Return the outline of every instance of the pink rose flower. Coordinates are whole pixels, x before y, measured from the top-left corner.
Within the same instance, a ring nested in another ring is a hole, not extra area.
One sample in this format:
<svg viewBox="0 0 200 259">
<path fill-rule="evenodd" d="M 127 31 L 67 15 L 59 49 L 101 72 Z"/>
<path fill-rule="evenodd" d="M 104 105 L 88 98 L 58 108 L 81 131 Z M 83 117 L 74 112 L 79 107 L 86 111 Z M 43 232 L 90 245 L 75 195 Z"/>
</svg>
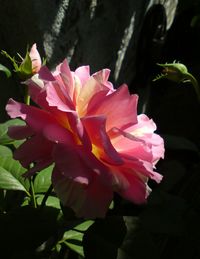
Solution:
<svg viewBox="0 0 200 259">
<path fill-rule="evenodd" d="M 113 198 L 113 192 L 117 193 L 126 199 L 137 204 L 143 204 L 151 191 L 147 184 L 149 178 L 159 183 L 163 179 L 161 175 L 154 171 L 157 161 L 164 156 L 164 148 L 163 139 L 155 133 L 156 127 L 155 123 L 144 114 L 137 116 L 137 106 L 138 96 L 129 94 L 127 85 L 123 85 L 116 90 L 108 80 L 110 70 L 104 69 L 90 76 L 89 66 L 83 66 L 71 72 L 66 60 L 56 68 L 52 74 L 45 66 L 26 83 L 29 87 L 29 94 L 38 107 L 28 106 L 10 99 L 6 108 L 11 118 L 21 117 L 26 122 L 26 126 L 17 126 L 9 128 L 9 135 L 15 139 L 28 138 L 16 151 L 14 155 L 15 159 L 19 160 L 23 166 L 28 168 L 32 162 L 35 166 L 28 170 L 26 175 L 30 176 L 51 164 L 55 163 L 54 169 L 52 173 L 52 180 L 54 189 L 63 204 L 72 208 L 78 217 L 92 218 L 99 217 L 104 217 Z"/>
<path fill-rule="evenodd" d="M 40 55 L 37 49 L 36 43 L 32 45 L 29 55 L 31 59 L 32 63 L 32 70 L 33 74 L 38 73 L 42 65 L 42 63 Z"/>
</svg>

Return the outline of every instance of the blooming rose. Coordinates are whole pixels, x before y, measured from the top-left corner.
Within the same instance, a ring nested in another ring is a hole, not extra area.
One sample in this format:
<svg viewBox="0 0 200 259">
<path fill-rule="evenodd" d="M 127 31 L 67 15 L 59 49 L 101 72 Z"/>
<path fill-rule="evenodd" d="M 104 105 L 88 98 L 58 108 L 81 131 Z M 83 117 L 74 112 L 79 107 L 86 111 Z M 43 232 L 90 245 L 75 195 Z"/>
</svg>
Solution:
<svg viewBox="0 0 200 259">
<path fill-rule="evenodd" d="M 144 114 L 137 116 L 137 106 L 138 96 L 129 94 L 127 85 L 123 85 L 116 90 L 108 80 L 110 70 L 104 69 L 90 76 L 89 66 L 83 66 L 71 72 L 66 60 L 56 68 L 52 74 L 45 66 L 26 83 L 29 87 L 30 96 L 38 107 L 28 106 L 10 99 L 6 108 L 11 118 L 21 117 L 26 122 L 26 126 L 14 126 L 9 129 L 9 135 L 15 139 L 28 138 L 16 151 L 14 155 L 15 159 L 19 160 L 23 166 L 28 168 L 32 162 L 35 166 L 28 170 L 26 175 L 30 176 L 53 163 L 55 164 L 52 174 L 52 180 L 55 191 L 63 204 L 72 208 L 79 217 L 91 218 L 104 216 L 113 198 L 113 193 L 116 192 L 126 199 L 138 204 L 145 202 L 150 190 L 147 184 L 149 177 L 159 183 L 163 177 L 154 171 L 155 165 L 164 154 L 163 138 L 154 133 L 156 127 L 155 123 Z"/>
</svg>

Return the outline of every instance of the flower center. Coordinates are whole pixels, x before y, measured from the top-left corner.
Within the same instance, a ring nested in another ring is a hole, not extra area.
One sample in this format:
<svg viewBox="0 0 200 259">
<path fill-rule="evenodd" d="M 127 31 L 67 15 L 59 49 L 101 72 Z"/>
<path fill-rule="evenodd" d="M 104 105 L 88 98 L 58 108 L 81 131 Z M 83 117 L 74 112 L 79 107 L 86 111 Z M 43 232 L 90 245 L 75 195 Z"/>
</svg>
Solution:
<svg viewBox="0 0 200 259">
<path fill-rule="evenodd" d="M 100 160 L 100 150 L 99 149 L 96 145 L 92 144 L 92 152 L 95 156 L 97 158 Z"/>
</svg>

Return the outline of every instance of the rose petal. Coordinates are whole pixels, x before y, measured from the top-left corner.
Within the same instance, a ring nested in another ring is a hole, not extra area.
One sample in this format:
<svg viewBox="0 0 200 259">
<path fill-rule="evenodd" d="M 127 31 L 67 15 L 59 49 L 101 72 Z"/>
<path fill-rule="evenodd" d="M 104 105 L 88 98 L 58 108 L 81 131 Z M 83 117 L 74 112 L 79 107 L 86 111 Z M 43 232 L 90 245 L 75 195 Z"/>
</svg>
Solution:
<svg viewBox="0 0 200 259">
<path fill-rule="evenodd" d="M 39 52 L 37 51 L 37 47 L 35 42 L 31 48 L 29 55 L 31 59 L 32 63 L 32 69 L 33 73 L 37 73 L 40 69 L 42 64 L 41 58 Z"/>
<path fill-rule="evenodd" d="M 82 87 L 84 86 L 89 79 L 90 77 L 90 67 L 88 66 L 82 66 L 80 67 L 75 70 L 75 74 L 80 80 Z"/>
<path fill-rule="evenodd" d="M 45 82 L 51 81 L 55 81 L 55 79 L 51 72 L 47 67 L 48 66 L 42 66 L 39 72 L 39 79 L 43 80 Z"/>
<path fill-rule="evenodd" d="M 51 160 L 51 154 L 53 146 L 53 143 L 52 143 L 48 141 L 41 135 L 37 135 L 33 136 L 24 142 L 14 153 L 14 157 L 15 159 L 20 161 L 23 166 L 27 168 L 32 162 L 36 162 L 35 163 L 42 161 Z"/>
<path fill-rule="evenodd" d="M 112 145 L 108 136 L 105 130 L 105 124 L 106 122 L 105 117 L 101 116 L 95 117 L 96 116 L 86 117 L 82 118 L 82 121 L 84 125 L 93 145 L 95 155 L 100 159 L 111 164 L 122 164 L 122 161 L 119 155 Z"/>
<path fill-rule="evenodd" d="M 112 83 L 108 81 L 109 76 L 110 74 L 110 70 L 108 69 L 104 69 L 102 70 L 97 72 L 92 75 L 97 82 L 107 87 L 110 91 L 111 92 L 113 92 L 114 91 Z"/>
<path fill-rule="evenodd" d="M 65 145 L 57 145 L 54 150 L 53 155 L 57 167 L 62 174 L 63 175 L 69 179 L 73 180 L 82 184 L 88 184 L 90 180 L 94 177 L 95 171 L 94 173 L 93 168 L 89 168 L 82 159 L 77 149 L 76 150 L 73 146 Z"/>
<path fill-rule="evenodd" d="M 16 139 L 18 140 L 27 138 L 33 135 L 34 133 L 31 128 L 27 125 L 23 126 L 13 126 L 9 127 L 8 132 L 9 137 L 14 138 L 12 139 Z"/>
<path fill-rule="evenodd" d="M 88 184 L 97 174 L 99 177 L 99 181 L 101 181 L 106 185 L 112 185 L 112 179 L 108 169 L 95 158 L 92 153 L 86 151 L 83 146 L 77 145 L 69 146 L 71 145 L 56 145 L 53 152 L 53 157 L 57 167 L 62 173 L 64 175 L 68 178 L 80 183 L 86 183 Z M 65 159 L 62 158 L 64 157 Z"/>
<path fill-rule="evenodd" d="M 24 82 L 25 85 L 28 85 L 28 88 L 29 94 L 31 98 L 36 104 L 42 108 L 47 109 L 48 109 L 48 104 L 46 100 L 46 88 L 44 83 L 40 78 L 39 80 L 38 74 L 36 74 L 31 78 Z"/>
<path fill-rule="evenodd" d="M 10 116 L 12 118 L 20 117 L 27 122 L 28 125 L 36 132 L 41 132 L 42 129 L 49 124 L 57 124 L 57 120 L 51 115 L 47 112 L 36 107 L 30 106 L 17 102 L 12 99 L 10 99 L 6 107 L 7 112 Z"/>
<path fill-rule="evenodd" d="M 55 169 L 52 175 L 52 180 L 54 189 L 58 196 L 61 200 L 64 206 L 68 206 L 72 208 L 75 212 L 77 217 L 92 218 L 100 217 L 105 217 L 106 212 L 111 202 L 113 197 L 113 193 L 111 189 L 101 183 L 101 181 L 98 181 L 98 176 L 92 179 L 91 183 L 87 185 L 78 183 L 79 182 L 72 181 L 67 178 L 62 174 L 55 168 Z"/>
<path fill-rule="evenodd" d="M 77 106 L 77 110 L 80 117 L 83 117 L 85 114 L 87 110 L 88 105 L 91 98 L 97 93 L 101 91 L 109 91 L 109 90 L 105 85 L 101 84 L 97 81 L 96 81 L 94 77 L 90 77 L 90 78 L 86 83 L 82 89 L 81 87 L 80 93 L 77 97 L 77 102 L 76 100 Z"/>
<path fill-rule="evenodd" d="M 116 136 L 112 138 L 112 143 L 114 147 L 120 155 L 123 154 L 133 156 L 133 157 L 138 159 L 141 160 L 152 162 L 153 158 L 152 149 L 152 145 L 148 145 L 143 139 L 139 139 L 128 133 L 119 129 L 115 128 L 111 129 L 113 130 L 114 134 L 110 131 L 110 135 L 111 134 Z"/>
<path fill-rule="evenodd" d="M 140 204 L 145 203 L 148 196 L 151 190 L 150 189 L 145 182 L 135 175 L 128 172 L 123 172 L 123 175 L 126 177 L 129 184 L 129 185 L 126 189 L 119 191 L 119 194 L 126 199 L 131 201 L 137 204 Z"/>
<path fill-rule="evenodd" d="M 130 155 L 125 154 L 121 154 L 122 159 L 123 157 L 124 164 L 124 168 L 129 169 L 129 171 L 134 172 L 138 175 L 142 176 L 149 177 L 154 180 L 158 183 L 162 180 L 162 175 L 161 175 L 153 170 L 153 164 L 150 162 L 145 161 L 141 160 L 139 160 Z"/>
<path fill-rule="evenodd" d="M 65 128 L 64 128 L 59 125 L 52 124 L 43 128 L 43 131 L 42 131 L 45 138 L 55 143 L 60 143 L 64 144 L 73 145 L 75 144 L 75 141 L 71 132 Z"/>
<path fill-rule="evenodd" d="M 49 83 L 46 91 L 47 95 L 46 99 L 50 107 L 51 106 L 57 107 L 58 110 L 66 112 L 64 111 L 67 111 L 74 110 L 75 108 L 73 103 L 68 94 L 63 87 L 63 86 L 57 83 Z"/>
<path fill-rule="evenodd" d="M 61 64 L 56 67 L 56 69 L 53 74 L 56 78 L 57 81 L 62 85 L 64 90 L 67 93 L 68 97 L 69 95 L 72 101 L 73 100 L 74 92 L 74 80 L 72 72 L 70 70 L 67 60 L 65 59 Z"/>
<path fill-rule="evenodd" d="M 100 103 L 102 104 L 96 106 L 96 110 L 92 110 L 93 114 L 87 114 L 90 115 L 102 115 L 102 114 L 107 117 L 106 124 L 106 129 L 108 132 L 111 128 L 116 127 L 121 129 L 133 124 L 137 123 L 137 103 L 138 97 L 135 95 L 130 95 L 128 91 L 128 87 L 125 85 L 123 85 L 116 91 L 111 94 L 106 96 L 104 100 Z"/>
</svg>

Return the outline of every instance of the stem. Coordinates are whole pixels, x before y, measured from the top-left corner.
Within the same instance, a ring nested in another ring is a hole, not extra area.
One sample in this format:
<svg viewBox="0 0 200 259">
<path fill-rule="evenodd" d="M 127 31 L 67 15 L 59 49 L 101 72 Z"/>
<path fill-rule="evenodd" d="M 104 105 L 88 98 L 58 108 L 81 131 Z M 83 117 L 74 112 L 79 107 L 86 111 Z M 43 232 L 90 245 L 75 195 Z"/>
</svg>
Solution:
<svg viewBox="0 0 200 259">
<path fill-rule="evenodd" d="M 24 103 L 28 105 L 30 105 L 30 96 L 28 92 L 28 86 L 25 85 L 25 90 Z"/>
<path fill-rule="evenodd" d="M 33 182 L 33 177 L 31 177 L 30 180 L 31 198 L 31 202 L 34 208 L 37 208 L 37 204 L 35 196 L 35 192 Z M 25 85 L 25 89 L 24 102 L 26 105 L 30 105 L 30 96 L 28 92 L 28 86 Z"/>
<path fill-rule="evenodd" d="M 198 98 L 199 103 L 200 101 L 200 88 L 198 83 L 196 79 L 192 74 L 188 73 L 187 74 L 187 79 L 189 79 L 192 84 L 193 85 Z"/>
<path fill-rule="evenodd" d="M 47 200 L 53 189 L 53 185 L 51 184 L 46 193 L 45 194 L 45 195 L 40 206 L 40 210 L 41 209 L 45 206 Z"/>
<path fill-rule="evenodd" d="M 30 180 L 30 184 L 31 192 L 32 196 L 31 194 L 31 201 L 33 205 L 34 208 L 37 208 L 37 204 L 35 196 L 35 192 L 33 184 L 33 179 L 31 176 Z"/>
</svg>

